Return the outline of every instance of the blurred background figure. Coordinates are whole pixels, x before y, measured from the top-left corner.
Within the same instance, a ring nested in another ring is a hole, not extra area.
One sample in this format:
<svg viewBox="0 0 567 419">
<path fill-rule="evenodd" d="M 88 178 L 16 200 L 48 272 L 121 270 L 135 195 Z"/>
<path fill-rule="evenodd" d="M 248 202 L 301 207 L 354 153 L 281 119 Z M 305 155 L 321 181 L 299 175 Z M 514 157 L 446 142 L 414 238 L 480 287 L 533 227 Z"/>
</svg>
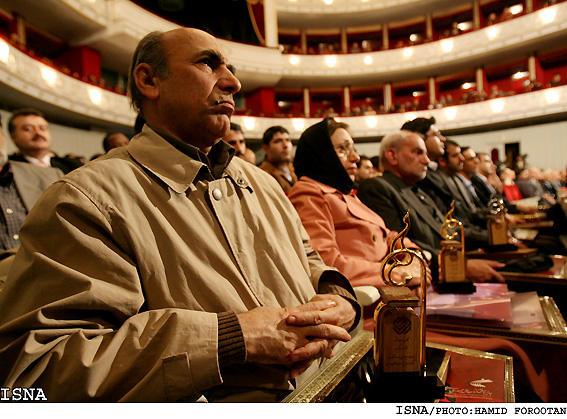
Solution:
<svg viewBox="0 0 567 419">
<path fill-rule="evenodd" d="M 130 140 L 126 135 L 121 132 L 110 132 L 104 137 L 103 142 L 103 146 L 105 153 L 108 153 L 111 149 L 119 147 L 124 147 L 128 145 Z"/>
</svg>

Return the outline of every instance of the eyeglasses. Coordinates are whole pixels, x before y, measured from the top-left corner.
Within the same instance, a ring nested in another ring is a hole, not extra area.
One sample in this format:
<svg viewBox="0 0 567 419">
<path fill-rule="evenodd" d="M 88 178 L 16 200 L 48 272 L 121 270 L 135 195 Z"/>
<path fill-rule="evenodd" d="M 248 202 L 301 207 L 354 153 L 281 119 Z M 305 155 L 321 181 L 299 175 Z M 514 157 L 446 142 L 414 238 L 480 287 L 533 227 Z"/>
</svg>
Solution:
<svg viewBox="0 0 567 419">
<path fill-rule="evenodd" d="M 348 157 L 353 153 L 358 154 L 357 150 L 353 145 L 348 143 L 349 142 L 345 142 L 345 143 L 335 148 L 336 151 L 338 155 Z"/>
<path fill-rule="evenodd" d="M 439 132 L 441 131 L 435 131 L 432 133 L 426 134 L 427 137 L 436 137 L 440 138 L 443 137 L 441 133 Z"/>
</svg>

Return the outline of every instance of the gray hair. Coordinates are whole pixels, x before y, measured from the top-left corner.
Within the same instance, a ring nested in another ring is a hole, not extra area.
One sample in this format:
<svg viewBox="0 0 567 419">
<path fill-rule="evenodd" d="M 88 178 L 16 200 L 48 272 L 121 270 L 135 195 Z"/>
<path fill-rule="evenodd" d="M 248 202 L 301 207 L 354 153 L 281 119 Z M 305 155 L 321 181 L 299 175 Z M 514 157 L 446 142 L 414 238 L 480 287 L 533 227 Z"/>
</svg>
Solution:
<svg viewBox="0 0 567 419">
<path fill-rule="evenodd" d="M 382 140 L 380 144 L 380 160 L 383 166 L 390 165 L 385 155 L 388 149 L 394 149 L 399 151 L 404 142 L 407 140 L 408 136 L 416 133 L 406 130 L 398 130 L 400 131 L 395 131 L 385 136 Z"/>
<path fill-rule="evenodd" d="M 139 43 L 134 53 L 129 71 L 128 91 L 133 108 L 140 114 L 143 97 L 136 84 L 135 77 L 135 71 L 139 64 L 144 63 L 150 66 L 156 75 L 161 79 L 165 79 L 169 76 L 166 50 L 162 38 L 163 32 L 158 31 L 154 31 L 145 36 Z"/>
</svg>

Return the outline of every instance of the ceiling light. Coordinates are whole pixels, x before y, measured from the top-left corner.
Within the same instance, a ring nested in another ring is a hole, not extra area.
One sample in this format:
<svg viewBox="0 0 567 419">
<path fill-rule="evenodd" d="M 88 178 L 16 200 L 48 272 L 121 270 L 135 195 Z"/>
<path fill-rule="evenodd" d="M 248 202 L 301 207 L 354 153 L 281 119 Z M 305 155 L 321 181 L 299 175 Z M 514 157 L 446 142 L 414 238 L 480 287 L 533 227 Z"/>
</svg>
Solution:
<svg viewBox="0 0 567 419">
<path fill-rule="evenodd" d="M 556 15 L 556 8 L 552 8 L 548 7 L 550 8 L 545 8 L 540 11 L 540 17 L 544 24 L 550 23 L 555 19 Z"/>
<path fill-rule="evenodd" d="M 300 61 L 299 57 L 293 55 L 291 56 L 290 56 L 289 60 L 292 65 L 298 65 Z"/>
<path fill-rule="evenodd" d="M 331 5 L 333 2 L 333 0 L 323 0 L 326 5 Z"/>
<path fill-rule="evenodd" d="M 326 57 L 325 61 L 327 66 L 330 67 L 334 67 L 337 63 L 337 61 L 336 56 L 332 56 L 334 55 Z"/>
<path fill-rule="evenodd" d="M 407 57 L 411 57 L 413 53 L 413 48 L 409 47 L 403 49 L 403 55 Z"/>
<path fill-rule="evenodd" d="M 295 118 L 293 120 L 292 118 L 292 123 L 296 131 L 301 131 L 303 130 L 305 125 L 305 121 L 303 119 Z"/>
<path fill-rule="evenodd" d="M 559 101 L 559 94 L 554 90 L 547 90 L 545 94 L 546 101 L 549 103 L 555 103 Z"/>
<path fill-rule="evenodd" d="M 419 39 L 417 34 L 412 34 L 409 36 L 409 40 L 412 42 L 416 42 Z"/>
<path fill-rule="evenodd" d="M 501 99 L 496 99 L 491 101 L 490 106 L 492 110 L 494 113 L 498 113 L 502 111 L 504 107 L 504 101 Z"/>
<path fill-rule="evenodd" d="M 427 93 L 424 91 L 414 91 L 412 94 L 413 97 L 416 97 L 423 96 Z"/>
<path fill-rule="evenodd" d="M 466 82 L 462 84 L 461 87 L 463 90 L 467 90 L 472 88 L 476 86 L 476 83 L 468 82 Z"/>
<path fill-rule="evenodd" d="M 441 43 L 441 47 L 444 52 L 447 53 L 452 51 L 453 47 L 453 41 L 451 40 L 443 40 Z"/>
<path fill-rule="evenodd" d="M 46 82 L 49 86 L 53 87 L 56 83 L 57 79 L 57 73 L 52 69 L 48 67 L 42 67 L 41 69 L 41 73 L 42 77 Z"/>
<path fill-rule="evenodd" d="M 521 79 L 529 76 L 529 73 L 526 71 L 519 71 L 512 75 L 512 79 L 516 80 L 520 80 Z"/>
<path fill-rule="evenodd" d="M 456 116 L 457 112 L 457 107 L 448 107 L 450 108 L 445 108 L 444 111 L 445 117 L 449 120 L 454 120 Z"/>
<path fill-rule="evenodd" d="M 523 12 L 523 5 L 521 4 L 517 4 L 510 7 L 509 6 L 510 13 L 513 15 L 519 14 L 519 13 Z"/>
<path fill-rule="evenodd" d="M 372 64 L 373 60 L 371 56 L 369 55 L 368 55 L 364 57 L 364 62 L 367 66 L 368 65 Z"/>
<path fill-rule="evenodd" d="M 7 63 L 9 59 L 10 50 L 10 46 L 5 42 L 1 40 L 0 41 L 0 61 Z"/>
<path fill-rule="evenodd" d="M 457 27 L 462 31 L 466 31 L 473 28 L 473 22 L 471 21 L 468 21 L 464 22 L 458 23 Z"/>
<path fill-rule="evenodd" d="M 366 124 L 369 128 L 373 128 L 377 126 L 377 122 L 378 122 L 377 118 L 373 116 L 370 116 L 366 117 Z"/>
<path fill-rule="evenodd" d="M 499 31 L 499 30 L 496 26 L 492 26 L 488 29 L 487 34 L 489 38 L 489 39 L 493 39 L 498 35 Z"/>
<path fill-rule="evenodd" d="M 245 117 L 243 119 L 243 123 L 246 129 L 249 130 L 253 130 L 255 126 L 255 118 Z"/>
<path fill-rule="evenodd" d="M 100 89 L 96 88 L 89 88 L 88 93 L 91 100 L 93 104 L 98 105 L 100 105 L 102 101 L 102 93 Z"/>
</svg>

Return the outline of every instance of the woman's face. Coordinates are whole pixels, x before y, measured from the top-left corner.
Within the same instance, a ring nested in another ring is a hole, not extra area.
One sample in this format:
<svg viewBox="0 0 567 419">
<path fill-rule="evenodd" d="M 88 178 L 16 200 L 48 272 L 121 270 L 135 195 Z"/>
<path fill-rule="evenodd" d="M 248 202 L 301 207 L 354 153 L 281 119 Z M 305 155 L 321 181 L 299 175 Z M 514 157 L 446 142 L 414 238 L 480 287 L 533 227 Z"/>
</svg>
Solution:
<svg viewBox="0 0 567 419">
<path fill-rule="evenodd" d="M 332 144 L 343 166 L 347 172 L 353 182 L 358 171 L 357 164 L 360 158 L 356 151 L 351 135 L 343 128 L 338 128 L 331 137 Z"/>
</svg>

